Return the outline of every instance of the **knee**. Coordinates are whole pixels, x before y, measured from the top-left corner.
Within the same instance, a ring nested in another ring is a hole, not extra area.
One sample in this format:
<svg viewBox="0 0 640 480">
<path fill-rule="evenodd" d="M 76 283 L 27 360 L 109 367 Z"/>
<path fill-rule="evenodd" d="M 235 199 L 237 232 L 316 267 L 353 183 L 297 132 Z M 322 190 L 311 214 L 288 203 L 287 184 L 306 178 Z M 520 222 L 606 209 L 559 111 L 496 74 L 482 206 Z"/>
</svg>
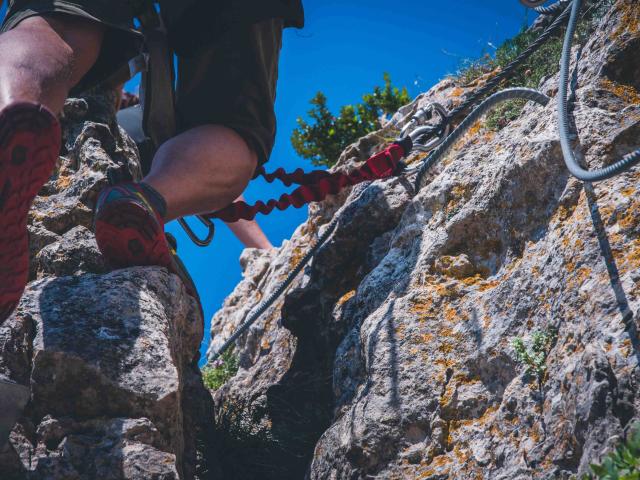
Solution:
<svg viewBox="0 0 640 480">
<path fill-rule="evenodd" d="M 240 189 L 238 194 L 242 192 L 254 174 L 258 161 L 258 157 L 252 146 L 241 135 L 231 128 L 219 125 L 206 125 L 193 130 L 202 133 L 202 137 L 207 139 L 200 144 L 207 147 L 211 164 L 211 178 L 214 182 L 223 177 L 231 189 Z"/>
<path fill-rule="evenodd" d="M 63 81 L 68 84 L 69 88 L 76 84 L 95 62 L 100 52 L 103 35 L 103 27 L 94 22 L 70 16 L 36 16 L 25 19 L 9 32 L 15 40 L 13 54 L 5 49 L 5 54 L 13 57 L 15 61 L 8 63 L 20 70 L 27 70 L 32 74 L 38 75 L 43 81 Z"/>
</svg>

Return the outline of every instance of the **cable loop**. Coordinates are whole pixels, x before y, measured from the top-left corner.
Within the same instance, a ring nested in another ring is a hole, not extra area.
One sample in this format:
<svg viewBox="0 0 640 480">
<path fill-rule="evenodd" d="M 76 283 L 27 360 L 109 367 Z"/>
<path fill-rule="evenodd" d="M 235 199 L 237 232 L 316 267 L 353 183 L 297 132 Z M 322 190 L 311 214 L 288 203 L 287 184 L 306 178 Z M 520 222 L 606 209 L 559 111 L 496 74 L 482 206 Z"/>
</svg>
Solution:
<svg viewBox="0 0 640 480">
<path fill-rule="evenodd" d="M 431 102 L 425 107 L 418 110 L 413 116 L 410 121 L 402 130 L 400 139 L 410 137 L 415 150 L 425 152 L 429 152 L 443 143 L 450 132 L 451 128 L 447 109 L 437 102 Z M 435 113 L 439 118 L 438 124 L 422 125 L 427 121 L 432 120 Z"/>
</svg>

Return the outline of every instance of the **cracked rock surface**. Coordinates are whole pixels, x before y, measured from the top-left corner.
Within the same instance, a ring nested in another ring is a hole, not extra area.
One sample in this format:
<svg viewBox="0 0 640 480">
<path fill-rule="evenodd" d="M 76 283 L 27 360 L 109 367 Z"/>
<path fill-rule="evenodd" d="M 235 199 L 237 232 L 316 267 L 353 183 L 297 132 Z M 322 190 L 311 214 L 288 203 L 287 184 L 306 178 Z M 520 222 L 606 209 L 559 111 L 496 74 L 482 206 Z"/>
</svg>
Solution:
<svg viewBox="0 0 640 480">
<path fill-rule="evenodd" d="M 640 416 L 638 391 L 640 350 L 637 327 L 640 316 L 640 167 L 592 186 L 570 177 L 561 158 L 553 101 L 546 107 L 528 104 L 520 116 L 495 133 L 479 122 L 429 174 L 426 187 L 414 193 L 410 179 L 399 177 L 362 185 L 311 208 L 309 218 L 280 249 L 269 252 L 246 251 L 243 256 L 244 278 L 212 320 L 212 354 L 260 301 L 272 292 L 337 214 L 342 220 L 328 242 L 288 292 L 236 344 L 234 351 L 241 365 L 237 374 L 214 394 L 219 409 L 237 413 L 227 435 L 230 445 L 242 445 L 243 472 L 231 471 L 227 478 L 397 479 L 504 479 L 565 478 L 586 473 L 590 463 L 598 461 Z M 589 168 L 601 167 L 640 147 L 640 4 L 631 0 L 617 0 L 612 5 L 572 63 L 577 77 L 573 115 L 577 133 L 575 146 Z M 546 359 L 546 372 L 539 382 L 516 358 L 511 342 L 519 336 L 527 341 L 536 332 L 556 332 Z M 432 100 L 454 108 L 469 91 L 446 79 L 396 114 L 398 121 Z M 350 168 L 382 147 L 386 131 L 367 136 L 344 152 L 336 168 Z M 558 77 L 544 79 L 540 90 L 555 98 Z M 260 442 L 247 443 L 247 432 L 260 431 Z M 286 470 L 265 466 L 264 450 L 269 452 L 268 465 L 287 465 Z"/>
<path fill-rule="evenodd" d="M 161 268 L 147 267 L 110 271 L 100 255 L 92 233 L 92 212 L 98 192 L 108 184 L 107 176 L 116 174 L 140 179 L 137 148 L 115 123 L 115 95 L 111 92 L 99 92 L 66 102 L 63 121 L 64 148 L 54 175 L 36 198 L 29 219 L 31 251 L 31 280 L 15 313 L 0 328 L 0 376 L 29 387 L 31 394 L 26 410 L 11 434 L 9 445 L 0 452 L 0 475 L 1 479 L 56 480 L 193 479 L 197 474 L 196 435 L 205 416 L 192 402 L 205 391 L 196 365 L 203 325 L 196 302 L 186 294 L 180 279 Z"/>
</svg>

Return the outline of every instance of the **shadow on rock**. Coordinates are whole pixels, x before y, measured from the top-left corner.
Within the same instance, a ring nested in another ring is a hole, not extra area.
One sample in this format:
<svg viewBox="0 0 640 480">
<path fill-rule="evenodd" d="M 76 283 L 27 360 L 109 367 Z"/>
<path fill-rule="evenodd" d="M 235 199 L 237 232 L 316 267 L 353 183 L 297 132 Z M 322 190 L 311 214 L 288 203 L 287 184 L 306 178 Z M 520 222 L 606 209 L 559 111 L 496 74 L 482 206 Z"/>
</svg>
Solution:
<svg viewBox="0 0 640 480">
<path fill-rule="evenodd" d="M 26 293 L 12 321 L 33 325 L 31 356 L 31 401 L 25 416 L 14 430 L 11 442 L 29 478 L 130 479 L 163 478 L 179 478 L 183 470 L 185 443 L 183 428 L 182 398 L 185 370 L 192 363 L 202 332 L 202 322 L 178 279 L 157 268 L 134 268 L 114 272 L 101 276 L 92 274 L 44 280 L 34 283 Z"/>
</svg>

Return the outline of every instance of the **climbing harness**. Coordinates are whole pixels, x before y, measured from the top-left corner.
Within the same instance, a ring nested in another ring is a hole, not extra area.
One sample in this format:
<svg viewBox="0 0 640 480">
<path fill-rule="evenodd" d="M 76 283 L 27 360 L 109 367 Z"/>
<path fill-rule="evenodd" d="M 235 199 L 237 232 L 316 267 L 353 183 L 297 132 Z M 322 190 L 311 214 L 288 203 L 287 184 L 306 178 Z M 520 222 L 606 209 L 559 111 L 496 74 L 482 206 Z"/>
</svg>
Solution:
<svg viewBox="0 0 640 480">
<path fill-rule="evenodd" d="M 572 41 L 582 0 L 561 0 L 547 7 L 543 7 L 544 1 L 520 1 L 545 16 L 563 11 L 530 46 L 484 86 L 476 91 L 460 105 L 448 113 L 441 105 L 434 103 L 416 112 L 402 131 L 399 139 L 383 153 L 385 158 L 391 148 L 396 147 L 405 157 L 413 150 L 432 152 L 417 167 L 404 169 L 405 174 L 417 173 L 414 185 L 415 194 L 421 189 L 427 172 L 471 127 L 481 117 L 498 104 L 512 99 L 523 99 L 547 106 L 551 99 L 535 89 L 523 88 L 510 88 L 497 92 L 484 100 L 449 134 L 450 125 L 455 119 L 500 84 L 539 47 L 558 30 L 565 20 L 570 16 L 570 22 L 565 37 L 561 67 L 561 81 L 558 104 L 561 141 L 567 167 L 572 174 L 582 181 L 603 180 L 626 170 L 640 161 L 640 150 L 628 155 L 611 166 L 591 172 L 583 169 L 577 164 L 569 142 L 567 100 L 568 73 Z M 340 216 L 335 216 L 316 243 L 270 296 L 261 303 L 208 360 L 214 362 L 272 306 L 291 284 L 298 274 L 325 244 L 340 221 Z M 254 213 L 262 210 L 262 205 L 252 207 L 246 205 L 239 207 L 227 206 L 228 220 L 244 212 Z M 437 125 L 419 126 L 424 122 L 433 118 L 435 112 L 441 118 Z M 277 178 L 290 178 L 285 174 L 279 172 Z M 427 143 L 421 143 L 425 137 L 433 137 Z M 302 179 L 305 175 L 296 171 L 297 176 Z"/>
<path fill-rule="evenodd" d="M 127 78 L 131 78 L 138 73 L 142 73 L 139 104 L 118 111 L 118 122 L 129 134 L 138 146 L 144 170 L 148 170 L 154 154 L 162 143 L 174 136 L 176 129 L 173 55 L 169 48 L 166 30 L 161 17 L 151 0 L 130 0 L 140 24 L 145 39 L 146 51 L 132 59 L 127 66 Z M 215 225 L 207 217 L 196 215 L 197 219 L 206 227 L 207 231 L 205 238 L 199 238 L 183 217 L 177 220 L 189 238 L 198 246 L 205 247 L 211 244 L 215 234 Z M 123 72 L 118 72 L 116 76 L 121 77 Z M 110 78 L 106 83 L 115 83 Z"/>
</svg>

